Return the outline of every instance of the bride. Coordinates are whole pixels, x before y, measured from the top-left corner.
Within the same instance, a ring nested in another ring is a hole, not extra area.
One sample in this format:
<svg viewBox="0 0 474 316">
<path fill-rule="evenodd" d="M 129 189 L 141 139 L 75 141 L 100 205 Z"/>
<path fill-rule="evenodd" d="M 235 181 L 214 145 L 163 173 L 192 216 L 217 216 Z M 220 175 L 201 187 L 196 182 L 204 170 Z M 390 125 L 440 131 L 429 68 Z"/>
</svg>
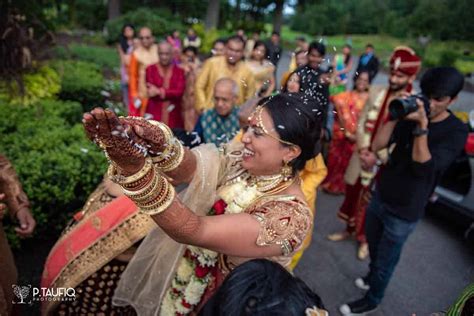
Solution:
<svg viewBox="0 0 474 316">
<path fill-rule="evenodd" d="M 203 145 L 191 150 L 183 147 L 173 136 L 169 128 L 162 123 L 133 117 L 119 118 L 111 111 L 98 108 L 84 114 L 83 121 L 88 137 L 103 149 L 110 162 L 109 173 L 110 178 L 122 187 L 124 194 L 134 201 L 142 213 L 149 214 L 159 227 L 146 237 L 121 278 L 114 300 L 116 305 L 132 305 L 140 315 L 184 315 L 198 311 L 234 267 L 254 258 L 267 258 L 288 268 L 293 254 L 301 247 L 303 241 L 312 228 L 313 219 L 300 187 L 298 171 L 304 168 L 306 161 L 318 155 L 320 134 L 319 103 L 294 95 L 282 94 L 262 99 L 249 119 L 249 124 L 239 144 L 231 143 L 219 149 L 212 145 Z M 187 188 L 177 196 L 175 188 L 179 184 L 187 184 Z"/>
</svg>

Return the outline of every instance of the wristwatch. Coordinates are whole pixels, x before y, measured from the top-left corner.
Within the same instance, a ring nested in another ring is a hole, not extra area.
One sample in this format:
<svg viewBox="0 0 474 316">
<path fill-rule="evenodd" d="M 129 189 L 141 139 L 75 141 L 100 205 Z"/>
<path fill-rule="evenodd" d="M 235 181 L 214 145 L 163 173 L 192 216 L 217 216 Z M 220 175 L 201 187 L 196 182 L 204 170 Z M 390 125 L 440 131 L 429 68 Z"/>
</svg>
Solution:
<svg viewBox="0 0 474 316">
<path fill-rule="evenodd" d="M 413 134 L 415 137 L 424 136 L 422 135 L 426 135 L 430 132 L 429 131 L 428 129 L 423 129 L 417 126 L 412 132 L 412 136 Z"/>
</svg>

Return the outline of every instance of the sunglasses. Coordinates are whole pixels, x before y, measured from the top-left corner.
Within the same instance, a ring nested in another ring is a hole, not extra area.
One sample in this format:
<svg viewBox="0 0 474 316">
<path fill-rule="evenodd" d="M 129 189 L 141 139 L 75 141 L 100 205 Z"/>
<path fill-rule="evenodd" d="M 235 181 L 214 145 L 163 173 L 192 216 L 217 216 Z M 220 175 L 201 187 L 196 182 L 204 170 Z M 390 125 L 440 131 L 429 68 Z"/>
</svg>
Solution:
<svg viewBox="0 0 474 316">
<path fill-rule="evenodd" d="M 139 38 L 140 40 L 144 40 L 147 39 L 145 40 L 151 39 L 151 36 L 140 36 Z"/>
</svg>

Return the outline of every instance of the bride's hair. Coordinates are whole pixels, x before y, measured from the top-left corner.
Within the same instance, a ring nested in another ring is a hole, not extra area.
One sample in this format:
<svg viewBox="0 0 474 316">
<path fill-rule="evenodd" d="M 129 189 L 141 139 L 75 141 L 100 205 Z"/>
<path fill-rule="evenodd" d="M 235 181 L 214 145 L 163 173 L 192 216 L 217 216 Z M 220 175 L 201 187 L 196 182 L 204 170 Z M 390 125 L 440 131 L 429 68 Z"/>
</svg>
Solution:
<svg viewBox="0 0 474 316">
<path fill-rule="evenodd" d="M 269 112 L 274 124 L 275 131 L 278 133 L 281 139 L 299 146 L 301 150 L 301 154 L 291 162 L 292 167 L 295 172 L 303 169 L 307 161 L 317 156 L 320 152 L 320 140 L 321 130 L 322 108 L 318 101 L 314 99 L 308 99 L 303 93 L 281 93 L 277 95 L 265 98 L 259 101 L 259 105 L 264 105 L 264 108 Z"/>
<path fill-rule="evenodd" d="M 279 264 L 265 259 L 254 259 L 239 266 L 230 273 L 216 293 L 209 300 L 200 311 L 199 316 L 242 316 L 251 315 L 256 316 L 267 315 L 296 316 L 305 315 L 306 309 L 316 307 L 322 309 L 324 308 L 320 297 L 316 294 L 301 280 L 293 276 Z"/>
</svg>

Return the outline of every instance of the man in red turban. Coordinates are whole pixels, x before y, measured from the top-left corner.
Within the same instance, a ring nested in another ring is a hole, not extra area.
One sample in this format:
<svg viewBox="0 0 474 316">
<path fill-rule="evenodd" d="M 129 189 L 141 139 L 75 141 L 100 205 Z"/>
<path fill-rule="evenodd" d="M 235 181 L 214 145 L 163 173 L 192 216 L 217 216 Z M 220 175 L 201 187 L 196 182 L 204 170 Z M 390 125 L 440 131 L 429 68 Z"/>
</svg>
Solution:
<svg viewBox="0 0 474 316">
<path fill-rule="evenodd" d="M 373 139 L 382 122 L 388 117 L 388 104 L 394 99 L 411 92 L 413 83 L 421 65 L 421 60 L 410 47 L 399 46 L 395 49 L 390 59 L 391 72 L 389 78 L 388 86 L 371 86 L 368 99 L 359 119 L 356 136 L 357 149 L 352 156 L 344 177 L 346 185 L 345 199 L 337 215 L 342 220 L 346 223 L 346 230 L 328 235 L 328 239 L 332 241 L 339 241 L 354 237 L 359 244 L 358 257 L 361 261 L 368 256 L 368 246 L 365 234 L 365 213 L 367 205 L 371 198 L 371 188 L 380 165 L 386 162 L 388 157 L 388 150 L 385 148 L 377 152 L 371 150 Z"/>
</svg>

